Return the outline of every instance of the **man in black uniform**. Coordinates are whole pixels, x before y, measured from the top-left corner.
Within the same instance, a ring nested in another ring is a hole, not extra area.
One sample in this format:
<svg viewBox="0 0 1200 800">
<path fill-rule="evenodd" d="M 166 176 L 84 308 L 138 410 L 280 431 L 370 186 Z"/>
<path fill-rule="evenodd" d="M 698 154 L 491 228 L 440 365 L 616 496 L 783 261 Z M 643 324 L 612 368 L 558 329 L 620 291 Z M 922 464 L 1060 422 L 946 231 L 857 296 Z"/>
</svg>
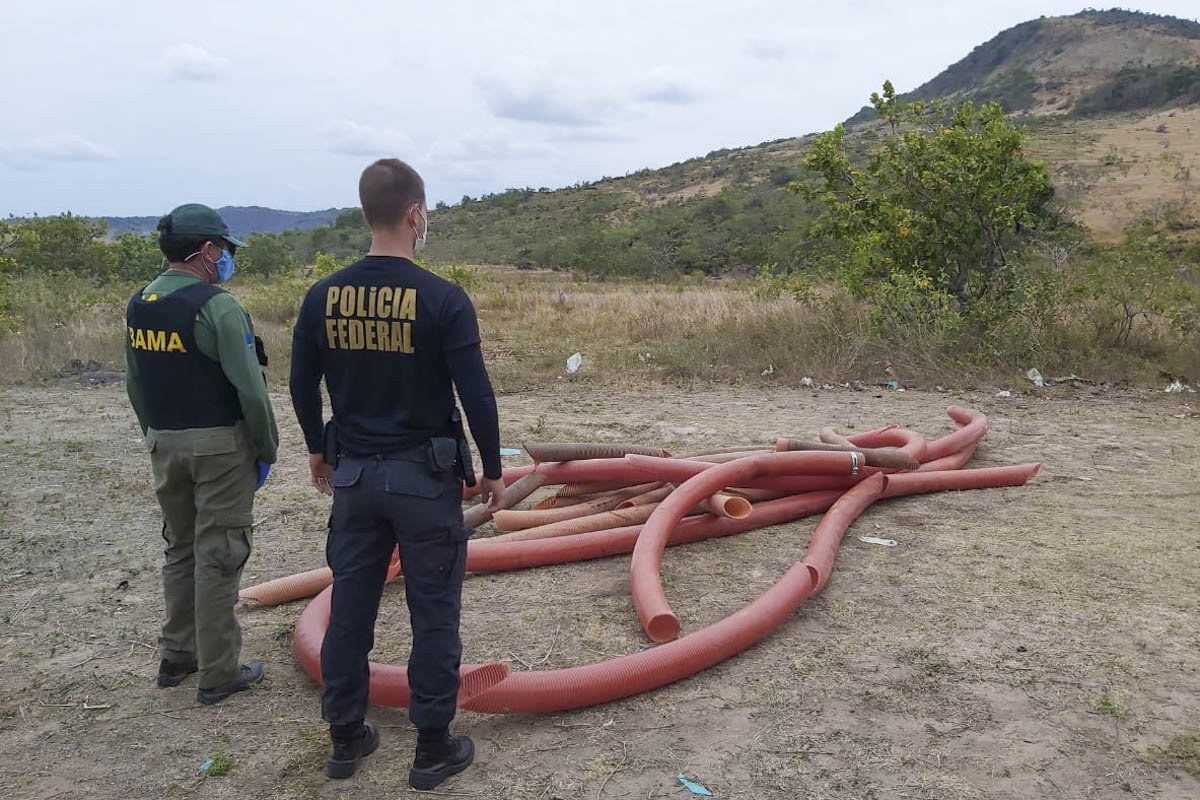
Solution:
<svg viewBox="0 0 1200 800">
<path fill-rule="evenodd" d="M 455 715 L 461 650 L 459 624 L 467 540 L 473 532 L 462 525 L 461 482 L 474 483 L 472 469 L 452 386 L 456 387 L 483 463 L 482 501 L 498 510 L 503 500 L 496 402 L 481 356 L 477 318 L 467 294 L 459 287 L 413 264 L 413 254 L 424 246 L 428 225 L 423 180 L 408 164 L 391 158 L 369 165 L 359 179 L 363 215 L 373 234 L 369 255 L 314 285 L 306 295 L 294 331 L 290 388 L 296 412 L 307 442 L 314 487 L 334 497 L 326 556 L 334 575 L 330 622 L 322 648 L 322 717 L 330 723 L 333 746 L 326 774 L 337 779 L 352 776 L 358 761 L 378 747 L 379 731 L 364 720 L 368 697 L 368 659 L 387 566 L 395 544 L 400 550 L 413 635 L 408 674 L 411 690 L 410 718 L 419 731 L 409 785 L 428 790 L 470 765 L 475 747 L 467 736 L 450 736 L 449 725 Z M 320 382 L 324 375 L 334 417 L 323 430 Z"/>
</svg>

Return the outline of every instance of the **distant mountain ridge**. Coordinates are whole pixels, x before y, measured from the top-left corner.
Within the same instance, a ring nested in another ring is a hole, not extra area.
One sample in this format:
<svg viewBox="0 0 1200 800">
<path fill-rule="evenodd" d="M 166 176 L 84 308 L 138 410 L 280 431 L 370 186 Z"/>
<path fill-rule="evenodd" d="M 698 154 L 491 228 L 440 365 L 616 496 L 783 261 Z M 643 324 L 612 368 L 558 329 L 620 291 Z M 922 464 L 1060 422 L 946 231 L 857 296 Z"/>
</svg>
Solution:
<svg viewBox="0 0 1200 800">
<path fill-rule="evenodd" d="M 241 239 L 255 233 L 276 233 L 288 230 L 303 230 L 332 225 L 340 214 L 351 209 L 341 208 L 331 208 L 314 211 L 290 211 L 258 206 L 225 206 L 217 209 L 229 227 L 231 234 Z M 110 237 L 126 233 L 143 234 L 153 232 L 160 217 L 154 216 L 138 216 L 134 217 L 104 217 Z"/>
</svg>

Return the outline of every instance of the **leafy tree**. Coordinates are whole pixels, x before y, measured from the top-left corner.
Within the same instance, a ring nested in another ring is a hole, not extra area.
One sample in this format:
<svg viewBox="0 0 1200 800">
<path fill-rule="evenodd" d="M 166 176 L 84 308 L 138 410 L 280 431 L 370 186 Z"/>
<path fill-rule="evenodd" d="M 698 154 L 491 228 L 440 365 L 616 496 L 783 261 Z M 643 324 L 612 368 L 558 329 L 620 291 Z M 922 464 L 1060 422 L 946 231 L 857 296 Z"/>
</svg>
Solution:
<svg viewBox="0 0 1200 800">
<path fill-rule="evenodd" d="M 310 230 L 307 238 L 309 239 L 308 245 L 314 253 L 319 252 L 326 252 L 331 249 L 336 239 L 336 234 L 333 228 L 327 227 L 320 227 Z"/>
<path fill-rule="evenodd" d="M 136 234 L 127 232 L 117 236 L 111 246 L 115 253 L 115 275 L 123 280 L 150 280 L 162 269 L 165 259 L 153 236 Z"/>
<path fill-rule="evenodd" d="M 812 231 L 841 249 L 842 277 L 849 288 L 859 294 L 887 293 L 888 287 L 925 296 L 929 306 L 979 318 L 1001 306 L 1023 303 L 1028 288 L 1020 254 L 1037 230 L 1053 220 L 1049 205 L 1053 192 L 1043 164 L 1026 159 L 1023 152 L 1023 132 L 1006 119 L 999 105 L 990 103 L 978 108 L 968 101 L 949 112 L 941 102 L 899 102 L 890 82 L 885 82 L 883 95 L 873 94 L 870 101 L 891 132 L 861 165 L 850 157 L 842 125 L 817 138 L 803 161 L 820 178 L 818 189 L 792 183 L 793 190 L 822 202 L 824 211 Z"/>
<path fill-rule="evenodd" d="M 295 263 L 293 254 L 283 237 L 275 234 L 254 234 L 247 239 L 247 246 L 239 250 L 237 257 L 240 272 L 252 275 L 270 276 L 282 270 L 292 267 Z"/>
<path fill-rule="evenodd" d="M 106 223 L 102 220 L 92 220 L 69 213 L 50 217 L 35 217 L 6 225 L 8 244 L 2 246 L 4 259 L 12 261 L 13 271 L 33 273 L 57 272 L 62 271 L 88 275 L 110 276 L 115 265 L 114 253 L 102 240 L 106 232 Z"/>
<path fill-rule="evenodd" d="M 342 229 L 347 228 L 355 229 L 360 228 L 366 228 L 366 223 L 360 208 L 353 208 L 339 214 L 333 225 L 334 228 Z"/>
</svg>

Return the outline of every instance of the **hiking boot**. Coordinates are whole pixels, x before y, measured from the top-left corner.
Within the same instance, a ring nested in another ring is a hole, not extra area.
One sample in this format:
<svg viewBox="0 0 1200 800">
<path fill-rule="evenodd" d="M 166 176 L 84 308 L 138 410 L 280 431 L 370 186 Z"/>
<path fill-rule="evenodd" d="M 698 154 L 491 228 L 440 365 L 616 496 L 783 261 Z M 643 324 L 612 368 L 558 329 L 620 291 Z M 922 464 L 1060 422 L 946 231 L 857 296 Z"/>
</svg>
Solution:
<svg viewBox="0 0 1200 800">
<path fill-rule="evenodd" d="M 258 660 L 252 660 L 246 664 L 240 665 L 237 674 L 233 680 L 222 686 L 210 689 L 198 688 L 197 695 L 198 702 L 205 705 L 211 705 L 217 703 L 233 694 L 249 689 L 252 685 L 262 681 L 264 676 L 264 668 L 262 662 Z"/>
<path fill-rule="evenodd" d="M 198 662 L 194 659 L 184 662 L 174 662 L 165 659 L 161 660 L 156 682 L 159 687 L 175 687 L 181 684 L 187 676 L 198 671 Z"/>
<path fill-rule="evenodd" d="M 419 731 L 415 760 L 410 772 L 409 781 L 411 787 L 418 790 L 432 790 L 447 778 L 463 771 L 472 763 L 475 751 L 472 740 L 466 736 L 451 736 L 446 728 L 435 731 Z"/>
<path fill-rule="evenodd" d="M 351 777 L 355 772 L 359 761 L 374 752 L 380 743 L 380 736 L 377 727 L 369 722 L 364 722 L 358 736 L 349 740 L 333 740 L 331 755 L 327 763 L 326 774 L 330 779 L 343 779 Z"/>
</svg>

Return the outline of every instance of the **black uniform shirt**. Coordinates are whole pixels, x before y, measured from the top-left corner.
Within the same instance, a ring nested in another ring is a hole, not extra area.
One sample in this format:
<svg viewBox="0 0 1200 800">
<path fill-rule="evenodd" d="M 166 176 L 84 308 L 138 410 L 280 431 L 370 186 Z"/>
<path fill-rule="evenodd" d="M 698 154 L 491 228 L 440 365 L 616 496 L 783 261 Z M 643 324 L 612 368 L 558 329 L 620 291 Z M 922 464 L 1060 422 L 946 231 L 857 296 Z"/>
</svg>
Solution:
<svg viewBox="0 0 1200 800">
<path fill-rule="evenodd" d="M 338 429 L 340 449 L 348 455 L 386 454 L 408 448 L 431 436 L 448 435 L 456 385 L 488 478 L 500 477 L 499 436 L 495 398 L 482 361 L 477 319 L 469 297 L 457 286 L 401 257 L 368 256 L 316 283 L 307 293 L 294 330 L 290 386 L 294 406 L 310 453 L 322 452 L 322 406 L 319 384 L 324 375 Z"/>
</svg>

